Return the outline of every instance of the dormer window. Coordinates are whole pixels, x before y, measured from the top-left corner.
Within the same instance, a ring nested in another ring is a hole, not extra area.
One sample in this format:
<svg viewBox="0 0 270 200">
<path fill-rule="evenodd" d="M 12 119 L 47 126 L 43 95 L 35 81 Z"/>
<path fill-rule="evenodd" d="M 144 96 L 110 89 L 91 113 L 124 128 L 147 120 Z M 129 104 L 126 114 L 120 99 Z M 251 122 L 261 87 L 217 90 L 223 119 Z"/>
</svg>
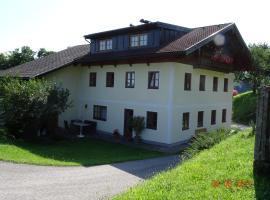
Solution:
<svg viewBox="0 0 270 200">
<path fill-rule="evenodd" d="M 148 40 L 148 35 L 146 34 L 138 34 L 136 35 L 131 35 L 130 38 L 130 46 L 133 47 L 147 46 Z"/>
<path fill-rule="evenodd" d="M 99 45 L 99 50 L 102 51 L 108 50 L 112 50 L 112 39 L 108 39 L 104 40 L 100 40 Z"/>
</svg>

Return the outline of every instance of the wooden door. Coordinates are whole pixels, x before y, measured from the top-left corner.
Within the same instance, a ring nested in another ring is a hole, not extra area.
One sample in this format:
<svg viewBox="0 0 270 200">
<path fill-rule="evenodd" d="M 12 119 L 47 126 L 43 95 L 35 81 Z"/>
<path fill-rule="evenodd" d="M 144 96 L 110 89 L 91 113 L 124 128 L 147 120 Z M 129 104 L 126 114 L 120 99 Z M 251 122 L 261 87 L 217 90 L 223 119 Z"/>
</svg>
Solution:
<svg viewBox="0 0 270 200">
<path fill-rule="evenodd" d="M 130 119 L 133 118 L 133 109 L 124 109 L 124 135 L 126 135 L 131 134 L 132 136 L 132 128 L 130 128 L 129 123 Z"/>
</svg>

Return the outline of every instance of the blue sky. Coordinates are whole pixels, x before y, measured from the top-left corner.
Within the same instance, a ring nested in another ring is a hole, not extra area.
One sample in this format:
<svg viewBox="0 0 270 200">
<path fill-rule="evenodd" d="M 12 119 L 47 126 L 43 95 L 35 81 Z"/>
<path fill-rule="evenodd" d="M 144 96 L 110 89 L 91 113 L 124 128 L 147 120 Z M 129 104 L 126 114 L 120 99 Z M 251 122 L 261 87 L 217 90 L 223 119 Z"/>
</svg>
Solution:
<svg viewBox="0 0 270 200">
<path fill-rule="evenodd" d="M 71 1 L 67 0 L 0 0 L 0 52 L 6 52 L 22 46 L 27 45 L 36 50 L 43 47 L 49 50 L 57 51 L 73 45 L 82 44 L 86 43 L 82 36 L 91 33 L 98 32 L 127 26 L 131 23 L 137 25 L 142 17 L 151 21 L 160 21 L 188 27 L 193 27 L 223 23 L 230 22 L 235 22 L 243 37 L 247 44 L 251 43 L 266 42 L 270 44 L 269 8 L 270 4 L 265 0 L 254 1 L 248 0 L 228 0 L 224 1 L 212 0 L 195 0 L 191 1 L 171 0 L 162 1 L 156 0 L 138 0 L 134 1 L 126 0 L 75 0 Z"/>
</svg>

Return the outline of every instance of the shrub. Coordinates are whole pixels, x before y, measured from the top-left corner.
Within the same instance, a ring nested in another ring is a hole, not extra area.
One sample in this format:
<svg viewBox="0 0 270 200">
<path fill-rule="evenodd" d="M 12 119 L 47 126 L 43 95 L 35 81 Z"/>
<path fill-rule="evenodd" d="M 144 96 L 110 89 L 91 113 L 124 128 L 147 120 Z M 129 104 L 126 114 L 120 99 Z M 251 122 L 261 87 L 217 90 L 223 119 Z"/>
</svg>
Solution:
<svg viewBox="0 0 270 200">
<path fill-rule="evenodd" d="M 219 130 L 212 131 L 208 133 L 200 133 L 193 137 L 190 142 L 189 145 L 190 146 L 186 148 L 182 154 L 181 157 L 182 160 L 188 159 L 199 153 L 201 151 L 207 149 L 209 149 L 223 140 L 228 137 L 238 132 L 236 130 L 224 129 L 217 129 Z"/>
<path fill-rule="evenodd" d="M 233 121 L 240 123 L 242 123 L 248 125 L 250 121 L 256 121 L 256 115 L 257 95 L 251 92 L 245 92 L 247 93 L 240 94 L 234 97 L 233 100 L 233 115 L 232 117 Z"/>
<path fill-rule="evenodd" d="M 3 118 L 4 124 L 7 130 L 8 134 L 14 135 L 16 137 L 31 138 L 35 136 L 38 130 L 45 126 L 48 126 L 49 119 L 54 118 L 69 107 L 71 103 L 68 103 L 69 91 L 65 89 L 58 88 L 58 87 L 44 80 L 40 79 L 24 80 L 12 78 L 5 78 L 1 79 L 0 86 L 0 91 L 2 98 L 1 106 L 4 114 Z"/>
<path fill-rule="evenodd" d="M 140 116 L 136 116 L 134 117 L 133 117 L 131 121 L 132 127 L 134 129 L 136 136 L 140 136 L 145 127 L 145 124 L 144 117 Z"/>
</svg>

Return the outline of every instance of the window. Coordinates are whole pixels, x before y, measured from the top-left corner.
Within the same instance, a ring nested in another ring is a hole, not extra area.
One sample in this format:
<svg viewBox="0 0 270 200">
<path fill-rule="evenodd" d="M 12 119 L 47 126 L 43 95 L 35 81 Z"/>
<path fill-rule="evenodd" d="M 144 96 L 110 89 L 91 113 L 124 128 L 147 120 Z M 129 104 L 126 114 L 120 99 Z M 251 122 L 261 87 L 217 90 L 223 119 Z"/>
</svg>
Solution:
<svg viewBox="0 0 270 200">
<path fill-rule="evenodd" d="M 205 77 L 206 79 L 205 75 L 200 75 L 200 79 L 199 90 L 201 91 L 205 91 Z"/>
<path fill-rule="evenodd" d="M 107 72 L 106 75 L 106 87 L 114 87 L 114 72 Z"/>
<path fill-rule="evenodd" d="M 228 92 L 228 78 L 224 78 L 224 92 Z"/>
<path fill-rule="evenodd" d="M 148 75 L 148 89 L 158 89 L 159 87 L 159 72 L 149 72 Z"/>
<path fill-rule="evenodd" d="M 111 50 L 112 48 L 112 39 L 108 39 L 104 40 L 100 40 L 99 45 L 99 49 L 100 51 Z"/>
<path fill-rule="evenodd" d="M 218 77 L 213 77 L 213 91 L 216 92 L 218 91 Z"/>
<path fill-rule="evenodd" d="M 225 123 L 226 121 L 226 109 L 222 109 L 222 123 Z"/>
<path fill-rule="evenodd" d="M 94 105 L 93 110 L 93 119 L 105 121 L 107 120 L 107 107 L 105 106 Z"/>
<path fill-rule="evenodd" d="M 185 79 L 184 86 L 184 90 L 186 90 L 190 91 L 191 89 L 191 73 L 185 73 Z"/>
<path fill-rule="evenodd" d="M 182 124 L 182 130 L 186 130 L 189 129 L 189 113 L 187 112 L 185 113 L 183 113 Z"/>
<path fill-rule="evenodd" d="M 147 46 L 148 38 L 147 34 L 141 34 L 140 36 L 139 45 L 142 46 Z"/>
<path fill-rule="evenodd" d="M 211 125 L 217 124 L 216 123 L 216 110 L 212 110 L 211 113 Z"/>
<path fill-rule="evenodd" d="M 148 40 L 148 35 L 146 34 L 137 34 L 139 35 L 134 35 L 130 36 L 130 46 L 133 47 L 147 46 Z"/>
<path fill-rule="evenodd" d="M 203 127 L 203 118 L 204 112 L 203 111 L 199 111 L 198 113 L 197 126 L 198 127 Z"/>
<path fill-rule="evenodd" d="M 126 76 L 125 87 L 128 88 L 134 88 L 135 86 L 135 72 L 126 72 Z"/>
<path fill-rule="evenodd" d="M 148 129 L 152 129 L 156 130 L 157 128 L 157 112 L 153 112 L 147 111 L 147 119 L 146 126 Z"/>
<path fill-rule="evenodd" d="M 89 86 L 91 87 L 95 87 L 96 85 L 96 72 L 91 72 L 89 76 Z"/>
</svg>

